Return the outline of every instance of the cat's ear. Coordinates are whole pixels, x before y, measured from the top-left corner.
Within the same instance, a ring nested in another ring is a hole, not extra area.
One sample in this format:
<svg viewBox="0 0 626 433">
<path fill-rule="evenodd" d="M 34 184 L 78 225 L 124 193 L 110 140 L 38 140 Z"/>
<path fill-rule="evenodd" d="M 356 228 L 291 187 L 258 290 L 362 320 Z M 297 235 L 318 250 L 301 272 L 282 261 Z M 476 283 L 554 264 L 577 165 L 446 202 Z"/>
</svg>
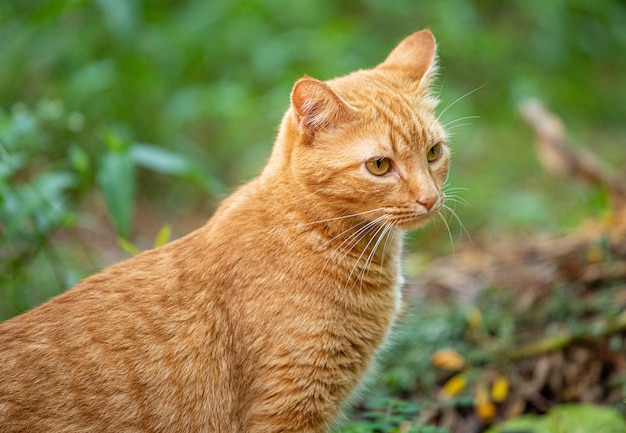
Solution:
<svg viewBox="0 0 626 433">
<path fill-rule="evenodd" d="M 407 37 L 397 45 L 395 49 L 389 54 L 387 58 L 378 68 L 388 70 L 393 70 L 401 73 L 403 77 L 414 82 L 420 82 L 425 81 L 425 83 L 420 83 L 420 87 L 424 84 L 428 85 L 430 76 L 436 71 L 436 43 L 434 37 L 430 31 L 426 29 L 415 33 Z"/>
<path fill-rule="evenodd" d="M 307 141 L 311 141 L 316 132 L 321 130 L 335 127 L 344 122 L 348 121 L 353 116 L 353 111 L 347 103 L 325 83 L 311 77 L 306 76 L 296 82 L 291 93 L 291 102 L 296 122 L 301 133 Z"/>
</svg>

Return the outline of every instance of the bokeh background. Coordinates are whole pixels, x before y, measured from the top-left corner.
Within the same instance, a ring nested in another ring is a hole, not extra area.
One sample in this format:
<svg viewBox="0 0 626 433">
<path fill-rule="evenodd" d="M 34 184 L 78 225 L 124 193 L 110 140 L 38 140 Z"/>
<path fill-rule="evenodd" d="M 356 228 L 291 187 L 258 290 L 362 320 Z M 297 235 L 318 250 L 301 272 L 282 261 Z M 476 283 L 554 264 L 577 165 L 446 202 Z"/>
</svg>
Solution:
<svg viewBox="0 0 626 433">
<path fill-rule="evenodd" d="M 438 41 L 441 70 L 437 86 L 443 122 L 449 124 L 454 154 L 450 180 L 461 199 L 453 206 L 463 226 L 449 214 L 452 241 L 441 222 L 410 236 L 409 250 L 427 259 L 449 253 L 472 237 L 496 237 L 511 234 L 565 231 L 606 210 L 606 196 L 601 190 L 546 174 L 537 161 L 532 133 L 517 114 L 517 104 L 525 97 L 538 97 L 563 118 L 570 138 L 600 155 L 620 172 L 626 173 L 626 4 L 618 0 L 471 0 L 362 0 L 358 1 L 198 0 L 177 1 L 107 0 L 0 1 L 0 318 L 7 318 L 39 303 L 113 261 L 128 256 L 128 250 L 146 248 L 185 233 L 202 223 L 228 191 L 256 175 L 265 163 L 294 81 L 305 74 L 326 79 L 380 63 L 399 39 L 428 26 Z"/>
</svg>

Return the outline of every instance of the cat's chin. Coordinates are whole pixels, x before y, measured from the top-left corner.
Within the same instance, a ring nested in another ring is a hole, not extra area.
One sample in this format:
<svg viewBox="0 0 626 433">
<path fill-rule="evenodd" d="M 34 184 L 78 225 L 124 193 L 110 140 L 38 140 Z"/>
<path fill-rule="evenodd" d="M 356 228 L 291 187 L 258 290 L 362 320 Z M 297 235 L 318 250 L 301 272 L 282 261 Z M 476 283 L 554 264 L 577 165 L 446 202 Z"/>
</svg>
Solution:
<svg viewBox="0 0 626 433">
<path fill-rule="evenodd" d="M 397 225 L 398 228 L 404 230 L 408 231 L 415 230 L 419 229 L 423 227 L 430 221 L 432 214 L 427 215 L 420 215 L 413 218 L 409 220 L 403 221 Z"/>
</svg>

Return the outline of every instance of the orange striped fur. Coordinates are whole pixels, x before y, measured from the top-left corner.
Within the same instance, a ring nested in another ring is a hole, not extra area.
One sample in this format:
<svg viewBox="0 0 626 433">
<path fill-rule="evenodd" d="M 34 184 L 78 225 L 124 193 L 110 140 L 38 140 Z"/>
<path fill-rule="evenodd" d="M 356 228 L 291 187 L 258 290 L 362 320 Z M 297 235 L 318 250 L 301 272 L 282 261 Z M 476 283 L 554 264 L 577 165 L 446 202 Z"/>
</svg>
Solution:
<svg viewBox="0 0 626 433">
<path fill-rule="evenodd" d="M 146 432 L 325 432 L 372 362 L 374 354 L 388 334 L 400 305 L 402 235 L 405 230 L 420 227 L 442 206 L 449 158 L 445 135 L 433 112 L 436 104 L 428 89 L 436 68 L 434 39 L 427 29 L 407 37 L 380 66 L 324 82 L 306 76 L 296 83 L 271 156 L 262 174 L 229 196 L 206 225 L 185 237 L 112 266 L 40 306 L 0 325 L 0 432 L 14 432 Z"/>
</svg>

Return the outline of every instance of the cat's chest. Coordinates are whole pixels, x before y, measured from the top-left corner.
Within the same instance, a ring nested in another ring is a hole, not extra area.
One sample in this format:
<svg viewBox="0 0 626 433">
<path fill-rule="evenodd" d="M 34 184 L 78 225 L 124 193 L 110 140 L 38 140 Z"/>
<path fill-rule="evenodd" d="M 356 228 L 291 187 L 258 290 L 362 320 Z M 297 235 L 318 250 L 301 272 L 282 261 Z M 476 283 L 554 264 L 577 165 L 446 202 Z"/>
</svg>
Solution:
<svg viewBox="0 0 626 433">
<path fill-rule="evenodd" d="M 334 313 L 347 318 L 354 329 L 364 335 L 372 334 L 372 342 L 375 347 L 385 340 L 401 308 L 402 302 L 402 288 L 404 284 L 404 278 L 402 274 L 400 258 L 401 249 L 389 246 L 385 256 L 374 258 L 374 254 L 368 251 L 337 258 L 338 260 L 326 259 L 322 267 L 323 271 L 320 278 L 316 280 L 327 293 L 327 300 L 333 299 L 332 306 L 327 304 L 326 308 L 332 308 L 337 309 Z"/>
</svg>

